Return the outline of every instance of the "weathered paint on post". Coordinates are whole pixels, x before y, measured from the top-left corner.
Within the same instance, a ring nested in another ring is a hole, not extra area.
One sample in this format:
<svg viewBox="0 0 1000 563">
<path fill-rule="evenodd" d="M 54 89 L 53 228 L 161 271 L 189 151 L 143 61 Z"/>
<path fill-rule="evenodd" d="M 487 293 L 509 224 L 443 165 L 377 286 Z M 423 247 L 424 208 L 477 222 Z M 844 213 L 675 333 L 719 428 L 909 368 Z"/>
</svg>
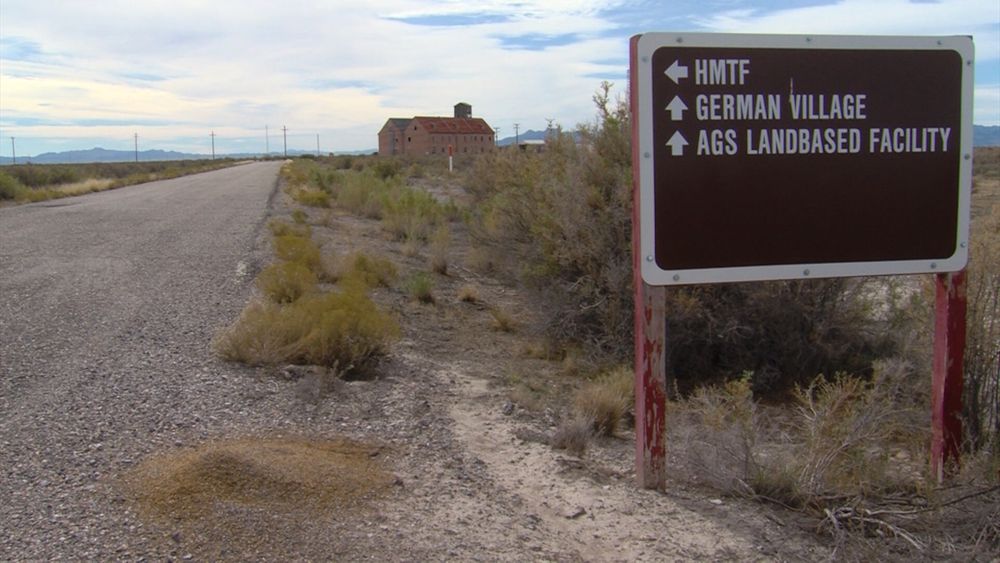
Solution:
<svg viewBox="0 0 1000 563">
<path fill-rule="evenodd" d="M 961 418 L 963 383 L 964 351 L 966 340 L 966 297 L 965 270 L 957 272 L 936 275 L 935 322 L 932 391 L 932 428 L 931 461 L 932 470 L 940 483 L 948 472 L 960 464 L 960 449 L 962 441 L 962 425 Z"/>
<path fill-rule="evenodd" d="M 636 341 L 635 379 L 636 471 L 638 485 L 643 488 L 664 489 L 666 472 L 665 413 L 666 408 L 664 347 L 665 343 L 665 288 L 646 285 L 637 277 Z"/>
<path fill-rule="evenodd" d="M 639 246 L 640 237 L 639 186 L 638 172 L 640 159 L 645 157 L 639 153 L 637 118 L 637 77 L 639 62 L 637 58 L 638 37 L 632 37 L 630 44 L 630 104 L 632 128 L 633 193 L 633 219 L 632 234 L 634 302 L 635 375 L 636 474 L 638 487 L 660 489 L 665 488 L 665 412 L 666 404 L 665 381 L 665 288 L 647 285 L 642 278 L 642 259 Z"/>
</svg>

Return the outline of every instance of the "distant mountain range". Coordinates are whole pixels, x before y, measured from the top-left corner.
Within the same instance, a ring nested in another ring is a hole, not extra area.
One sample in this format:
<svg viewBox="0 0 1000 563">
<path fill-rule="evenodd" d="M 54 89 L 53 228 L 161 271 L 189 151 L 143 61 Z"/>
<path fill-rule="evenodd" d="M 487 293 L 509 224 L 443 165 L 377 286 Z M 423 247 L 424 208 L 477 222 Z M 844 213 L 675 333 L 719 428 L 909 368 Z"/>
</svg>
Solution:
<svg viewBox="0 0 1000 563">
<path fill-rule="evenodd" d="M 17 164 L 31 163 L 40 164 L 63 164 L 109 162 L 130 162 L 136 160 L 136 152 L 125 150 L 113 150 L 96 147 L 88 150 L 76 150 L 60 152 L 49 152 L 27 157 L 17 157 Z M 138 151 L 138 160 L 143 162 L 156 161 L 189 160 L 210 159 L 212 155 L 159 150 Z M 260 157 L 261 153 L 235 153 L 233 154 L 217 154 L 215 158 L 234 158 L 239 159 Z M 334 154 L 344 154 L 357 155 L 375 153 L 377 149 L 366 149 L 368 150 L 338 152 Z M 304 154 L 315 154 L 314 152 L 297 150 L 289 150 L 288 156 L 298 156 Z M 12 158 L 0 156 L 0 165 L 8 165 L 12 163 Z M 272 152 L 271 156 L 282 156 L 283 153 L 277 153 Z"/>
<path fill-rule="evenodd" d="M 59 163 L 128 162 L 136 159 L 136 152 L 126 150 L 112 150 L 101 148 L 94 148 L 87 150 L 75 150 L 55 153 L 49 152 L 33 156 L 17 158 L 18 163 L 54 164 Z M 147 150 L 138 152 L 138 160 L 143 161 L 159 161 L 209 159 L 211 155 L 159 150 Z M 973 142 L 974 146 L 1000 146 L 1000 126 L 986 126 L 974 125 Z M 546 131 L 527 130 L 517 135 L 519 141 L 536 141 L 545 139 Z M 254 158 L 262 156 L 258 153 L 236 153 L 232 154 L 217 154 L 216 158 Z M 352 151 L 339 151 L 334 154 L 357 155 L 377 153 L 377 148 Z M 515 144 L 515 136 L 510 136 L 499 140 L 497 145 L 506 146 Z M 310 151 L 290 150 L 288 156 L 298 156 L 304 154 L 316 154 Z M 12 163 L 10 157 L 0 156 L 0 165 L 8 165 Z M 271 156 L 281 156 L 282 153 L 271 152 Z"/>
<path fill-rule="evenodd" d="M 1000 146 L 1000 126 L 984 126 L 974 125 L 973 142 L 973 146 Z"/>
</svg>

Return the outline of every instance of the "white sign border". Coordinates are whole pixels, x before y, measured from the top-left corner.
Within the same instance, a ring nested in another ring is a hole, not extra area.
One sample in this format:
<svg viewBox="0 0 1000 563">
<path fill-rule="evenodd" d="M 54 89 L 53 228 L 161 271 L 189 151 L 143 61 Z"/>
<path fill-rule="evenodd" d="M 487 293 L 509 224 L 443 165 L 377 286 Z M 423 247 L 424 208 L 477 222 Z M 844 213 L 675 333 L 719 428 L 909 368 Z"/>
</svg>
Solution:
<svg viewBox="0 0 1000 563">
<path fill-rule="evenodd" d="M 963 270 L 968 260 L 973 149 L 972 138 L 974 45 L 970 36 L 880 36 L 723 34 L 710 33 L 655 32 L 639 35 L 636 55 L 637 107 L 634 112 L 638 133 L 640 209 L 640 258 L 642 279 L 649 285 L 673 285 L 840 277 L 939 273 Z M 653 167 L 656 148 L 653 144 L 652 56 L 658 48 L 677 47 L 764 48 L 808 49 L 949 50 L 958 52 L 964 62 L 961 89 L 961 121 L 958 220 L 955 252 L 948 258 L 934 261 L 920 260 L 802 264 L 675 270 L 663 270 L 656 264 Z"/>
</svg>

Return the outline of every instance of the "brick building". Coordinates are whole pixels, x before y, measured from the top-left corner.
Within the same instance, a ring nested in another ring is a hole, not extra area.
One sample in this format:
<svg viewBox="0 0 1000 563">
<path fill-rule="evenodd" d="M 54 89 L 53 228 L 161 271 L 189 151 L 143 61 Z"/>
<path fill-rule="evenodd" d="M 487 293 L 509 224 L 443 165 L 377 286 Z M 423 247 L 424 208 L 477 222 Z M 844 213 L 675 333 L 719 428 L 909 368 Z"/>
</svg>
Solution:
<svg viewBox="0 0 1000 563">
<path fill-rule="evenodd" d="M 481 118 L 471 117 L 471 105 L 464 103 L 454 105 L 454 117 L 417 116 L 412 118 L 389 118 L 378 134 L 380 156 L 403 155 L 448 155 L 448 145 L 452 146 L 455 155 L 487 153 L 494 151 L 495 139 L 493 129 Z"/>
</svg>

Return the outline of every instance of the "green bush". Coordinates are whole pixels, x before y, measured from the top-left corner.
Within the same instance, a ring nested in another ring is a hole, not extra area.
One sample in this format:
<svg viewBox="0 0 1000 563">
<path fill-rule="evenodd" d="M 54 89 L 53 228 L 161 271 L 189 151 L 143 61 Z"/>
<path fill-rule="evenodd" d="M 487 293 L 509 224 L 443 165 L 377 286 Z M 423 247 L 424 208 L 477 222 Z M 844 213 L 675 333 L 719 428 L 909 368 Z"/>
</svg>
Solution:
<svg viewBox="0 0 1000 563">
<path fill-rule="evenodd" d="M 326 208 L 330 207 L 330 195 L 325 191 L 309 189 L 298 189 L 292 192 L 292 197 L 298 202 L 306 206 L 315 207 Z"/>
<path fill-rule="evenodd" d="M 502 150 L 477 159 L 466 185 L 475 200 L 470 225 L 477 246 L 491 254 L 491 262 L 537 291 L 545 304 L 549 332 L 558 340 L 583 341 L 589 348 L 623 358 L 632 350 L 631 181 L 629 112 L 624 100 L 616 103 L 609 99 L 609 83 L 595 98 L 599 114 L 596 124 L 583 126 L 577 135 L 555 131 L 548 138 L 545 151 L 536 154 Z"/>
<path fill-rule="evenodd" d="M 290 234 L 279 236 L 274 237 L 274 249 L 277 256 L 283 260 L 300 263 L 311 271 L 318 274 L 321 273 L 322 268 L 321 263 L 321 256 L 319 248 L 311 239 L 301 236 Z"/>
<path fill-rule="evenodd" d="M 298 262 L 280 262 L 270 265 L 261 272 L 256 281 L 258 288 L 272 301 L 276 303 L 292 303 L 315 288 L 317 283 L 317 275 L 306 266 Z"/>
<path fill-rule="evenodd" d="M 278 219 L 272 219 L 268 224 L 268 228 L 275 237 L 287 235 L 292 235 L 307 238 L 311 237 L 311 228 L 309 225 L 297 222 L 294 225 Z"/>
<path fill-rule="evenodd" d="M 406 284 L 407 289 L 412 298 L 422 303 L 430 304 L 435 302 L 435 298 L 433 294 L 434 283 L 431 277 L 423 272 L 418 272 L 409 278 Z"/>
<path fill-rule="evenodd" d="M 374 164 L 372 168 L 376 177 L 382 180 L 390 179 L 399 175 L 402 169 L 402 164 L 396 160 L 378 159 Z"/>
<path fill-rule="evenodd" d="M 397 269 L 391 261 L 378 257 L 372 257 L 360 252 L 348 256 L 344 258 L 345 270 L 340 277 L 346 280 L 356 280 L 368 287 L 390 287 L 397 275 Z"/>
<path fill-rule="evenodd" d="M 0 170 L 0 200 L 12 200 L 24 198 L 28 190 L 15 178 Z"/>
</svg>

